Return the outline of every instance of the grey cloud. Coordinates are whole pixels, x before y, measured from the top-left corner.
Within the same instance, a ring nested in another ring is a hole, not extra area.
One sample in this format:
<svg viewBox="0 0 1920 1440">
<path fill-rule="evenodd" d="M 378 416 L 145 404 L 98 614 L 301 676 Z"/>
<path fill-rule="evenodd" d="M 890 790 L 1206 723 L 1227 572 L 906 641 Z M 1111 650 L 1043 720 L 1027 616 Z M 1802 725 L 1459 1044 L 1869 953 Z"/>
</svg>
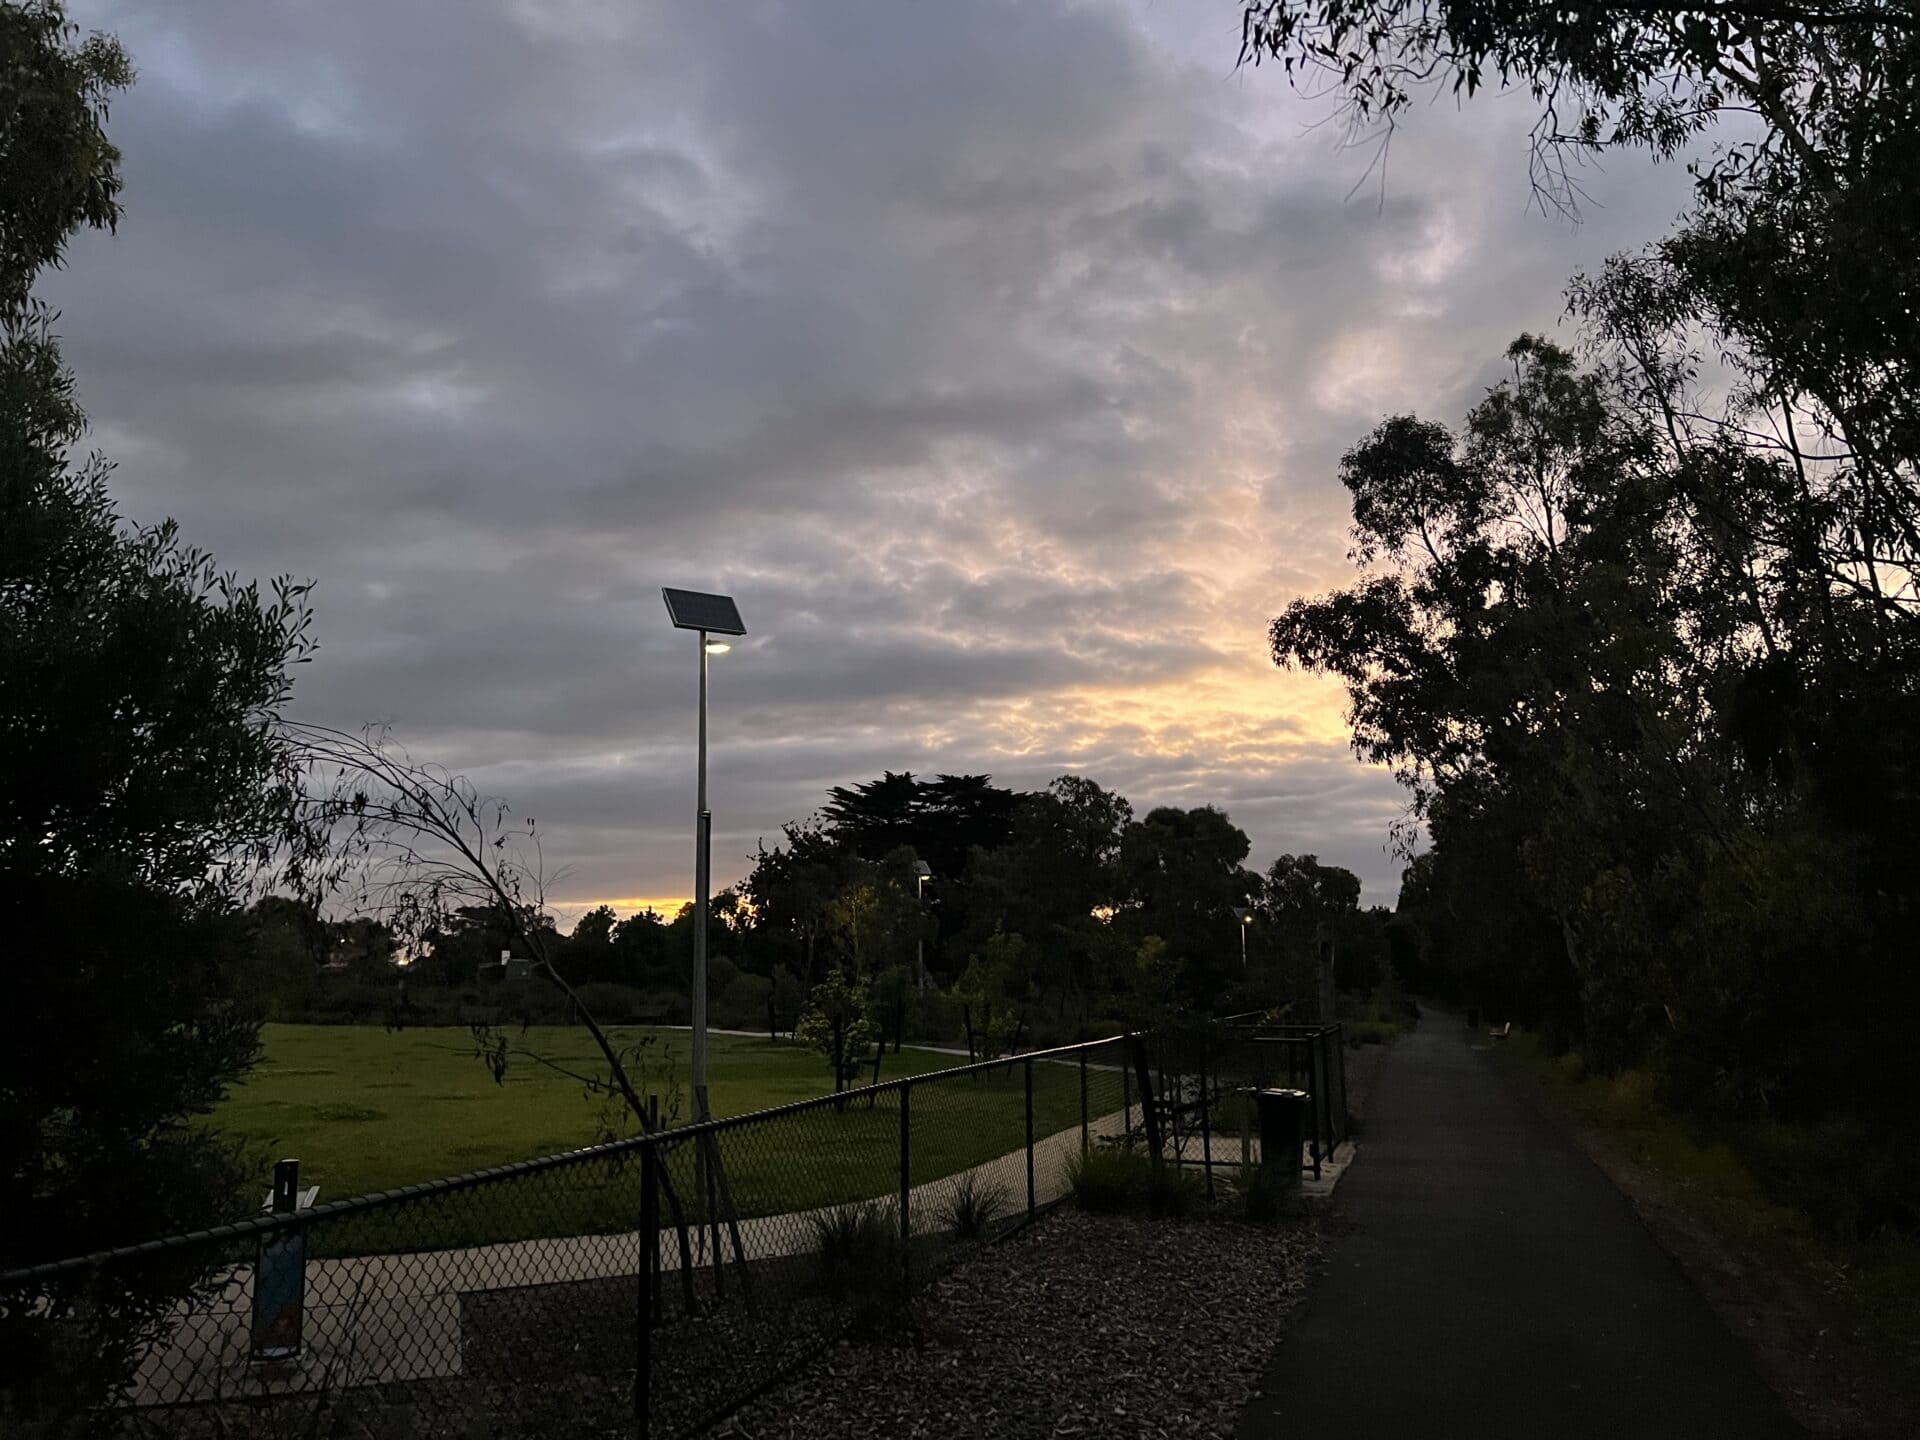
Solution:
<svg viewBox="0 0 1920 1440">
<path fill-rule="evenodd" d="M 1231 42 L 1181 49 L 1164 9 L 1071 4 L 720 6 L 599 0 L 457 7 L 98 4 L 77 17 L 121 30 L 144 74 L 113 115 L 126 158 L 128 216 L 118 237 L 88 237 L 48 289 L 129 515 L 173 514 L 227 566 L 315 577 L 323 652 L 300 680 L 300 707 L 335 724 L 390 717 L 415 750 L 472 772 L 542 820 L 578 895 L 685 891 L 692 644 L 665 626 L 659 584 L 735 590 L 755 633 L 715 676 L 720 850 L 740 858 L 836 784 L 888 769 L 984 770 L 1032 786 L 1076 765 L 1136 801 L 1220 802 L 1254 835 L 1255 857 L 1317 847 L 1391 898 L 1395 865 L 1377 849 L 1397 804 L 1389 779 L 1311 741 L 1282 683 L 1273 724 L 1292 760 L 1149 751 L 1149 729 L 1109 715 L 1089 750 L 1008 721 L 1073 686 L 1180 684 L 1208 669 L 1247 664 L 1246 689 L 1278 685 L 1257 656 L 1267 614 L 1345 573 L 1337 457 L 1378 415 L 1407 408 L 1455 420 L 1514 331 L 1551 323 L 1567 273 L 1661 228 L 1679 186 L 1628 166 L 1598 185 L 1611 208 L 1578 234 L 1528 215 L 1516 108 L 1420 115 L 1397 146 L 1386 195 L 1343 200 L 1360 162 L 1301 129 L 1320 109 L 1283 98 L 1271 74 L 1231 76 Z"/>
</svg>

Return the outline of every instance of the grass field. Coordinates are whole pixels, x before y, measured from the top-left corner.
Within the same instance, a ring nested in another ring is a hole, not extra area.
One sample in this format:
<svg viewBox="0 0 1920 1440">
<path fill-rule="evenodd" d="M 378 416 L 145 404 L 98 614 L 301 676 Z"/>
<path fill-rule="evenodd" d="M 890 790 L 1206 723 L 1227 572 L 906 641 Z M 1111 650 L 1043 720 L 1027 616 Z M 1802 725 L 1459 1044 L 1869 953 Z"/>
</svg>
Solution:
<svg viewBox="0 0 1920 1440">
<path fill-rule="evenodd" d="M 213 1124 L 254 1147 L 265 1175 L 276 1158 L 300 1158 L 303 1184 L 319 1184 L 324 1202 L 593 1145 L 599 1137 L 600 1098 L 585 1096 L 579 1084 L 516 1053 L 499 1085 L 477 1057 L 466 1030 L 274 1025 L 265 1028 L 266 1059 L 215 1114 Z M 893 1096 L 876 1105 L 818 1109 L 723 1134 L 721 1144 L 738 1214 L 768 1214 L 890 1194 L 898 1179 L 899 1112 Z M 635 1166 L 601 1161 L 475 1190 L 356 1223 L 365 1232 L 325 1247 L 356 1250 L 402 1249 L 632 1228 Z M 1025 1136 L 1024 1077 L 1018 1064 L 1011 1071 L 914 1087 L 910 1110 L 912 1181 L 922 1183 L 1021 1147 Z M 832 1082 L 820 1056 L 782 1041 L 715 1035 L 709 1040 L 713 1106 L 724 1117 L 819 1096 Z M 1079 1124 L 1079 1077 L 1073 1066 L 1035 1065 L 1035 1131 L 1041 1136 Z M 513 1043 L 590 1074 L 597 1051 L 583 1030 L 538 1026 Z M 954 1067 L 961 1057 L 911 1049 L 886 1057 L 881 1079 Z M 685 1031 L 658 1031 L 654 1055 L 670 1054 L 684 1089 L 690 1037 Z M 1095 1072 L 1095 1112 L 1120 1106 L 1117 1073 Z M 671 1162 L 689 1196 L 696 1190 L 685 1148 Z"/>
</svg>

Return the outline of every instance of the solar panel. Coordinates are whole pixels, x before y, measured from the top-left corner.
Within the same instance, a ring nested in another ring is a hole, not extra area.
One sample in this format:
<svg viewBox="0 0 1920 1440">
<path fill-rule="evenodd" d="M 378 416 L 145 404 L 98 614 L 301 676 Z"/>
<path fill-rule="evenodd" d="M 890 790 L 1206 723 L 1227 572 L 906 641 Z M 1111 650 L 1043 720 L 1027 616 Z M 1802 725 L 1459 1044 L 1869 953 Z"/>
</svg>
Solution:
<svg viewBox="0 0 1920 1440">
<path fill-rule="evenodd" d="M 735 601 L 729 596 L 662 587 L 662 591 L 673 625 L 678 628 L 700 630 L 715 634 L 743 636 L 746 632 Z"/>
</svg>

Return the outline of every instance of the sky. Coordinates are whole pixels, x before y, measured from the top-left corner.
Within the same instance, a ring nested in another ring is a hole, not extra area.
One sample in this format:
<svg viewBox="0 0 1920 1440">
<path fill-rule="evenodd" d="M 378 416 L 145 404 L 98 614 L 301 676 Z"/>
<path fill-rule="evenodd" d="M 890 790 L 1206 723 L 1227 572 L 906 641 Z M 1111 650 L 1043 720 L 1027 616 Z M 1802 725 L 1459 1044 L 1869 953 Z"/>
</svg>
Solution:
<svg viewBox="0 0 1920 1440">
<path fill-rule="evenodd" d="M 81 237 L 44 287 L 125 515 L 179 520 L 186 537 L 241 574 L 313 579 L 319 655 L 299 673 L 293 714 L 326 725 L 386 724 L 413 755 L 462 771 L 539 822 L 558 910 L 676 904 L 691 891 L 696 642 L 668 626 L 660 586 L 733 593 L 751 633 L 713 666 L 711 777 L 716 885 L 742 877 L 758 842 L 820 807 L 827 789 L 890 771 L 980 773 L 1025 789 L 1072 770 L 1149 807 L 1218 805 L 1250 836 L 1252 866 L 1306 850 L 1358 872 L 1370 903 L 1393 903 L 1400 866 L 1388 838 L 1404 800 L 1389 774 L 1352 757 L 1337 685 L 1272 666 L 1265 627 L 1289 601 L 1351 580 L 1339 456 L 1388 413 L 1457 421 L 1500 372 L 1500 351 L 1521 330 L 1559 334 L 1567 278 L 1664 232 L 1685 201 L 1685 174 L 1621 155 L 1588 174 L 1580 224 L 1530 204 L 1524 96 L 1422 107 L 1396 135 L 1382 180 L 1369 148 L 1343 148 L 1332 100 L 1292 94 L 1276 68 L 1236 70 L 1238 7 L 1223 0 L 972 0 L 965 5 L 468 0 L 458 6 L 186 0 L 161 6 L 87 0 L 73 18 L 120 35 L 141 74 L 110 114 L 127 181 L 118 233 Z"/>
</svg>

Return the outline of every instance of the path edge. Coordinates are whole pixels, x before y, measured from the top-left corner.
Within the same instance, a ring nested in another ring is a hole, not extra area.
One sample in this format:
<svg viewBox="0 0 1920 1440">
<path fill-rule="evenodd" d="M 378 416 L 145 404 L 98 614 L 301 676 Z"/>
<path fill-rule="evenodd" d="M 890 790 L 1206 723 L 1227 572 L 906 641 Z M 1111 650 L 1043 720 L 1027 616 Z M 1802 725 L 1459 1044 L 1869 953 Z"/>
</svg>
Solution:
<svg viewBox="0 0 1920 1440">
<path fill-rule="evenodd" d="M 1750 1357 L 1754 1368 L 1800 1426 L 1822 1440 L 1899 1440 L 1920 1432 L 1919 1418 L 1879 1375 L 1877 1366 L 1845 1334 L 1845 1323 L 1833 1305 L 1810 1293 L 1800 1276 L 1784 1273 L 1766 1256 L 1720 1231 L 1688 1204 L 1664 1175 L 1634 1158 L 1618 1139 L 1578 1115 L 1541 1084 L 1492 1053 L 1492 1046 L 1473 1045 L 1508 1089 L 1567 1138 L 1625 1200 L 1637 1221 Z"/>
</svg>

